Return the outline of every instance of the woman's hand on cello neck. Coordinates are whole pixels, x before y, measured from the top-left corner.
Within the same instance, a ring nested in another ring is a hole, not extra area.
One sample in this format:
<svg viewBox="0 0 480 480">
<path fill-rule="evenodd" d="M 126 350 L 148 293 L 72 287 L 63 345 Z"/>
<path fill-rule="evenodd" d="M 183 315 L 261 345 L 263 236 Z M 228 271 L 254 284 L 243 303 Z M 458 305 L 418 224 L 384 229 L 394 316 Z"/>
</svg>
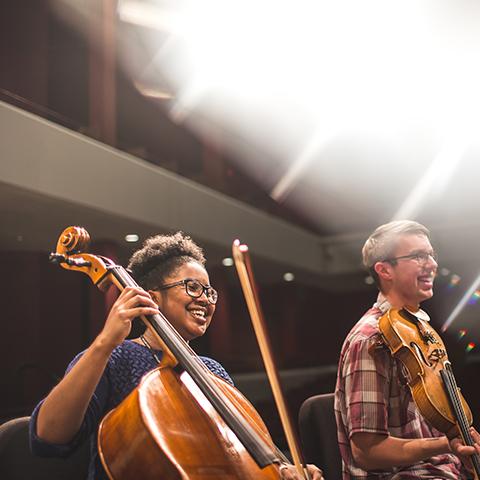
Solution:
<svg viewBox="0 0 480 480">
<path fill-rule="evenodd" d="M 129 334 L 131 330 L 133 320 L 142 315 L 152 315 L 158 313 L 158 306 L 147 292 L 139 287 L 126 287 L 122 292 L 112 307 L 102 330 L 94 342 L 99 346 L 104 348 L 110 353 L 114 348 L 122 343 Z"/>
<path fill-rule="evenodd" d="M 291 464 L 284 464 L 280 466 L 281 480 L 305 480 L 304 477 L 299 474 L 295 466 Z M 310 476 L 311 480 L 324 480 L 323 473 L 321 469 L 312 464 L 308 464 L 307 469 Z"/>
</svg>

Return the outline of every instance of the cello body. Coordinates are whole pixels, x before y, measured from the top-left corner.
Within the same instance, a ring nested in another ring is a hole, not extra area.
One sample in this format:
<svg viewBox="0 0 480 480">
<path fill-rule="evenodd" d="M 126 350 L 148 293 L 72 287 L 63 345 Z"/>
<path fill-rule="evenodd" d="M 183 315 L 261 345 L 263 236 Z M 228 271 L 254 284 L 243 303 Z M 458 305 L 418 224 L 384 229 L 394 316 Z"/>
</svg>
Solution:
<svg viewBox="0 0 480 480">
<path fill-rule="evenodd" d="M 243 479 L 248 480 L 272 480 L 280 478 L 278 465 L 274 464 L 260 468 L 235 435 L 226 425 L 186 372 L 179 375 L 173 368 L 160 367 L 145 375 L 139 386 L 116 408 L 103 419 L 98 432 L 98 443 L 101 460 L 110 478 L 116 480 L 138 479 L 225 480 Z M 220 378 L 215 377 L 218 386 L 257 431 L 265 438 L 269 438 L 268 432 L 260 417 L 248 401 L 236 389 Z"/>
</svg>

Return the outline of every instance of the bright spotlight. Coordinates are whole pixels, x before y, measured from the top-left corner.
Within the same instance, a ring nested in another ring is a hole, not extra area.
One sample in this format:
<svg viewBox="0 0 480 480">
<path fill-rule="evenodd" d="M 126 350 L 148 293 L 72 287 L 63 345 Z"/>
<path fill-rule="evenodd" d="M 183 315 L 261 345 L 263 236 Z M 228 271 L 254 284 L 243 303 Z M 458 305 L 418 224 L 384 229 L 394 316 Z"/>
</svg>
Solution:
<svg viewBox="0 0 480 480">
<path fill-rule="evenodd" d="M 285 272 L 283 276 L 284 281 L 289 282 L 290 282 L 294 281 L 295 277 L 295 275 L 294 274 L 290 272 Z"/>
<path fill-rule="evenodd" d="M 229 257 L 225 257 L 227 258 L 223 258 L 222 261 L 223 266 L 228 267 L 232 266 L 234 263 L 233 259 Z"/>
<path fill-rule="evenodd" d="M 125 236 L 125 241 L 131 243 L 133 243 L 138 242 L 139 238 L 139 235 L 137 234 L 128 234 L 126 235 Z"/>
</svg>

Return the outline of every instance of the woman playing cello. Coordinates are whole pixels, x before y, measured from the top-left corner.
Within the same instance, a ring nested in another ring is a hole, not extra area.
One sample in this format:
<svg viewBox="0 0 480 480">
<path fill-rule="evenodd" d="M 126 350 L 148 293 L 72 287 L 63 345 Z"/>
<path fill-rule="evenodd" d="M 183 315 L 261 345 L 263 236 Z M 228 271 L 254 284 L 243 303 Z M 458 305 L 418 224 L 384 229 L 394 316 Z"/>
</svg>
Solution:
<svg viewBox="0 0 480 480">
<path fill-rule="evenodd" d="M 156 367 L 162 355 L 161 347 L 156 337 L 148 328 L 142 339 L 126 340 L 131 330 L 131 320 L 141 315 L 153 315 L 161 311 L 183 339 L 187 342 L 204 334 L 211 322 L 218 296 L 216 291 L 210 285 L 202 249 L 188 237 L 179 232 L 173 235 L 158 235 L 147 240 L 142 249 L 135 252 L 130 261 L 129 267 L 134 277 L 142 288 L 126 287 L 113 306 L 102 330 L 89 347 L 72 361 L 64 378 L 35 409 L 32 415 L 30 433 L 32 449 L 37 454 L 47 456 L 67 456 L 83 442 L 90 439 L 92 452 L 88 479 L 106 479 L 107 475 L 99 459 L 96 434 L 100 422 L 107 412 L 118 405 L 139 383 L 143 375 Z M 232 385 L 231 378 L 219 363 L 203 356 L 202 361 L 210 371 Z M 280 467 L 280 478 L 289 479 L 300 478 L 289 465 Z M 311 477 L 315 480 L 321 480 L 321 471 L 313 466 L 308 466 Z"/>
</svg>

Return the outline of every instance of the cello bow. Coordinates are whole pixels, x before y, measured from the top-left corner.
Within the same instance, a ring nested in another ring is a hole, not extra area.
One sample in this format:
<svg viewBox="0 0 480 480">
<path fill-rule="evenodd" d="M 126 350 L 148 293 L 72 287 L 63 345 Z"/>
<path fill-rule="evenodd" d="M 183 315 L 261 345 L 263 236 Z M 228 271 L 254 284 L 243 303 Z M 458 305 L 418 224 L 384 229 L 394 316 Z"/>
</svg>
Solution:
<svg viewBox="0 0 480 480">
<path fill-rule="evenodd" d="M 232 249 L 234 261 L 255 333 L 265 367 L 268 379 L 271 386 L 274 398 L 291 455 L 296 469 L 300 475 L 307 480 L 311 478 L 308 472 L 304 458 L 300 449 L 297 434 L 293 428 L 291 419 L 285 401 L 271 349 L 270 343 L 261 306 L 258 295 L 258 291 L 252 269 L 249 253 L 248 246 L 242 243 L 237 239 L 233 243 Z"/>
</svg>

